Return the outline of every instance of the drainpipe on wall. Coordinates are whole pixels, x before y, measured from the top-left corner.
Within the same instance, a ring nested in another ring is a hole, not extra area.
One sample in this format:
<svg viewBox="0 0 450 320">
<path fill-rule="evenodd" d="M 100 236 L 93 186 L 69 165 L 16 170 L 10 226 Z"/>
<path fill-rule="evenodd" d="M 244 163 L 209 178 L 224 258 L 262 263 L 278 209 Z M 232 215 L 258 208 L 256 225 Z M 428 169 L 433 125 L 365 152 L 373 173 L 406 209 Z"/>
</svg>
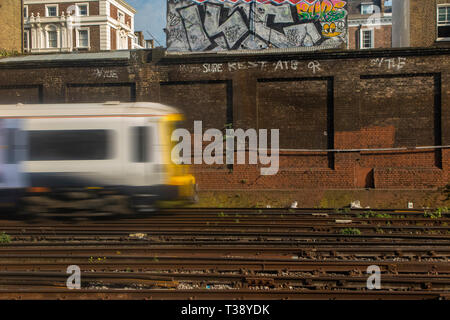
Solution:
<svg viewBox="0 0 450 320">
<path fill-rule="evenodd" d="M 357 45 L 359 50 L 363 49 L 362 48 L 361 43 L 362 37 L 361 39 L 362 24 L 359 24 L 358 28 L 357 39 Z"/>
<path fill-rule="evenodd" d="M 393 0 L 392 5 L 392 43 L 393 47 L 410 47 L 410 0 Z"/>
<path fill-rule="evenodd" d="M 23 0 L 21 0 L 21 8 L 20 12 L 21 18 L 21 38 L 20 36 L 21 42 L 21 52 L 19 53 L 23 54 L 24 52 L 24 13 L 23 15 L 24 5 Z"/>
</svg>

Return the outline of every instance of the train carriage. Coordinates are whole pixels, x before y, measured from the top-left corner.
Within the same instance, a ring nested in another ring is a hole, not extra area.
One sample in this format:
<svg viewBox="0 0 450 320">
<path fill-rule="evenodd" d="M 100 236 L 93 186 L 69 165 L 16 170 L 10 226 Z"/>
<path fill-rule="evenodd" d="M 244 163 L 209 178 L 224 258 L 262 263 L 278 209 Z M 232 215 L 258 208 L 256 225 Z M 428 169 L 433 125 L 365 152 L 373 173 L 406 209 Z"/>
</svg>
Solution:
<svg viewBox="0 0 450 320">
<path fill-rule="evenodd" d="M 189 173 L 187 165 L 176 165 L 171 158 L 172 146 L 171 133 L 183 117 L 178 110 L 161 104 L 144 102 L 132 103 L 108 102 L 100 104 L 74 104 L 0 105 L 0 202 L 4 204 L 24 204 L 28 210 L 63 207 L 74 204 L 84 208 L 90 205 L 100 207 L 110 204 L 113 209 L 153 209 L 158 203 L 174 201 L 183 203 L 195 201 L 196 195 L 195 178 Z"/>
</svg>

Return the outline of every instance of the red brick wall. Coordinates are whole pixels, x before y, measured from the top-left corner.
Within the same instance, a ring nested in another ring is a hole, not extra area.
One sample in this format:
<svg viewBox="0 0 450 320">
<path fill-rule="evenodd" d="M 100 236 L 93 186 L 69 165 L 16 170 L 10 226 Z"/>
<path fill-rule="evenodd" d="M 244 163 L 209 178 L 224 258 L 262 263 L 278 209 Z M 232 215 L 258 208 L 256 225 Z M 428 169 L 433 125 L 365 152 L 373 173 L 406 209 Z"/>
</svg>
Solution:
<svg viewBox="0 0 450 320">
<path fill-rule="evenodd" d="M 28 7 L 28 13 L 30 17 L 32 12 L 36 17 L 38 12 L 42 18 L 43 17 L 45 16 L 45 4 L 29 4 Z M 89 6 L 89 14 L 90 16 L 99 15 L 99 4 L 98 0 L 93 2 L 87 2 Z M 58 15 L 62 15 L 61 14 L 63 11 L 66 16 L 66 13 L 69 7 L 73 6 L 77 3 L 80 3 L 78 2 L 72 2 L 70 3 L 57 3 L 58 5 Z"/>
<path fill-rule="evenodd" d="M 69 86 L 66 91 L 67 103 L 86 103 L 101 102 L 105 102 L 105 97 L 110 97 L 110 101 L 118 101 L 127 102 L 131 101 L 130 90 L 130 86 L 125 85 L 121 86 L 112 85 L 110 86 L 106 85 L 98 86 L 80 86 Z"/>
<path fill-rule="evenodd" d="M 188 121 L 204 119 L 208 127 L 221 128 L 227 123 L 227 98 L 232 100 L 232 116 L 235 128 L 280 128 L 280 148 L 299 149 L 333 149 L 396 148 L 450 144 L 450 130 L 446 129 L 450 122 L 449 98 L 450 88 L 445 82 L 447 78 L 449 55 L 405 57 L 398 53 L 380 51 L 372 58 L 350 58 L 354 53 L 343 54 L 342 60 L 326 59 L 316 59 L 327 54 L 289 56 L 279 60 L 268 55 L 234 58 L 227 62 L 225 57 L 206 56 L 198 58 L 189 55 L 178 59 L 166 59 L 158 63 L 159 76 L 165 81 L 174 81 L 180 87 L 186 84 L 183 92 L 169 90 L 165 85 L 159 90 L 156 84 L 150 91 L 150 97 L 160 96 L 160 101 L 179 108 L 188 114 Z M 280 172 L 274 177 L 261 176 L 258 167 L 246 165 L 235 165 L 231 172 L 225 165 L 212 167 L 203 165 L 193 166 L 201 189 L 252 189 L 351 188 L 371 187 L 380 188 L 432 188 L 449 183 L 449 160 L 447 151 L 419 150 L 401 151 L 351 152 L 339 153 L 301 152 L 280 152 Z M 231 81 L 232 96 L 226 98 L 225 84 L 219 93 L 211 89 L 212 81 Z M 312 66 L 318 62 L 321 68 L 314 73 Z M 193 80 L 197 83 L 194 90 L 190 90 Z M 331 103 L 327 97 L 331 89 L 332 94 Z M 363 51 L 372 54 L 378 51 Z M 263 70 L 260 61 L 265 61 Z"/>
<path fill-rule="evenodd" d="M 118 18 L 118 8 L 115 6 L 111 4 L 110 7 L 110 14 L 111 18 L 115 19 L 116 21 Z"/>
<path fill-rule="evenodd" d="M 116 50 L 117 48 L 117 33 L 116 29 L 112 28 L 110 28 L 111 32 L 110 31 L 111 39 L 111 50 Z"/>
<path fill-rule="evenodd" d="M 20 86 L 20 85 L 14 88 L 0 87 L 0 93 L 2 104 L 29 103 L 35 103 L 39 102 L 39 85 L 29 86 Z"/>
<path fill-rule="evenodd" d="M 410 0 L 410 38 L 411 40 L 410 47 L 423 47 L 435 45 L 437 37 L 437 4 L 448 4 L 449 0 L 429 0 L 425 1 L 419 0 Z M 444 45 L 448 45 L 448 42 L 445 42 Z"/>
<path fill-rule="evenodd" d="M 90 32 L 89 36 L 90 46 L 90 50 L 88 51 L 95 52 L 99 52 L 100 50 L 100 27 L 98 26 L 89 26 L 89 32 Z M 71 32 L 73 32 L 73 48 L 77 48 L 76 38 L 76 34 L 77 30 L 75 29 Z M 88 50 L 86 49 L 80 49 L 81 51 L 84 50 Z"/>
<path fill-rule="evenodd" d="M 115 6 L 111 4 L 110 7 L 110 15 L 113 19 L 118 20 L 118 13 L 119 9 Z M 125 15 L 125 24 L 127 24 L 131 25 L 131 16 L 123 12 Z"/>
<path fill-rule="evenodd" d="M 91 26 L 89 27 L 90 31 L 90 43 L 91 51 L 95 52 L 99 52 L 100 50 L 100 26 Z"/>
<path fill-rule="evenodd" d="M 46 66 L 41 63 L 34 66 L 0 66 L 0 103 L 39 102 L 105 101 L 109 100 L 165 102 L 185 112 L 187 120 L 186 127 L 192 129 L 192 120 L 203 120 L 204 129 L 212 127 L 220 129 L 232 121 L 234 128 L 280 129 L 282 148 L 309 149 L 352 149 L 450 145 L 450 48 L 381 50 L 302 53 L 297 54 L 267 53 L 237 56 L 214 54 L 175 56 L 158 59 L 163 54 L 159 50 L 132 52 L 133 57 L 126 63 L 102 66 L 103 60 L 93 63 L 61 62 L 63 67 Z M 423 189 L 441 187 L 450 181 L 450 150 L 410 150 L 396 151 L 309 152 L 295 151 L 280 151 L 280 172 L 275 176 L 261 176 L 258 165 L 235 165 L 231 170 L 225 165 L 199 165 L 192 167 L 201 189 L 242 189 L 271 190 L 360 188 L 365 187 L 396 189 Z"/>
<path fill-rule="evenodd" d="M 392 28 L 391 24 L 386 26 L 380 26 L 379 29 L 374 29 L 374 48 L 388 48 L 392 47 Z M 360 49 L 360 31 L 359 27 L 349 27 L 349 35 L 348 39 L 349 43 L 349 48 L 354 50 Z"/>
<path fill-rule="evenodd" d="M 327 125 L 327 80 L 296 80 L 280 81 L 280 79 L 265 79 L 265 82 L 257 82 L 258 120 L 257 124 L 259 128 L 273 129 L 280 129 L 280 148 L 323 149 L 328 149 Z"/>
</svg>

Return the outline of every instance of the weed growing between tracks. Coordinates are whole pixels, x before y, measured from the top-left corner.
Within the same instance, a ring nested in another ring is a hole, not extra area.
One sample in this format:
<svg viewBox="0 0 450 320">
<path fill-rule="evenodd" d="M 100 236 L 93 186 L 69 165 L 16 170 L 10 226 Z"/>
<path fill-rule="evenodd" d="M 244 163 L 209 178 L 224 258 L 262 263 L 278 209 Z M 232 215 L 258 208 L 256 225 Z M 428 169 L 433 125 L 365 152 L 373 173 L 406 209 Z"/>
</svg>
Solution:
<svg viewBox="0 0 450 320">
<path fill-rule="evenodd" d="M 88 260 L 90 264 L 91 263 L 95 263 L 104 262 L 106 261 L 106 257 L 101 258 L 103 257 L 101 257 L 95 258 L 91 256 Z"/>
<path fill-rule="evenodd" d="M 11 237 L 7 234 L 5 232 L 1 232 L 3 233 L 0 233 L 0 244 L 7 244 L 11 242 Z"/>
<path fill-rule="evenodd" d="M 424 215 L 425 218 L 437 219 L 442 218 L 442 214 L 449 213 L 450 211 L 450 209 L 447 207 L 439 207 L 434 212 L 428 211 L 430 210 L 425 210 Z"/>
<path fill-rule="evenodd" d="M 383 213 L 378 213 L 371 210 L 367 211 L 364 211 L 363 214 L 356 214 L 356 217 L 359 218 L 368 218 L 366 219 L 372 218 L 376 218 L 389 219 L 394 218 L 392 215 Z M 396 217 L 399 218 L 404 218 L 404 216 L 400 216 L 402 217 Z"/>
<path fill-rule="evenodd" d="M 335 213 L 340 214 L 350 214 L 351 212 L 351 208 L 335 208 Z"/>
<path fill-rule="evenodd" d="M 355 228 L 345 228 L 340 230 L 340 234 L 347 235 L 361 235 L 361 231 L 359 229 Z"/>
</svg>

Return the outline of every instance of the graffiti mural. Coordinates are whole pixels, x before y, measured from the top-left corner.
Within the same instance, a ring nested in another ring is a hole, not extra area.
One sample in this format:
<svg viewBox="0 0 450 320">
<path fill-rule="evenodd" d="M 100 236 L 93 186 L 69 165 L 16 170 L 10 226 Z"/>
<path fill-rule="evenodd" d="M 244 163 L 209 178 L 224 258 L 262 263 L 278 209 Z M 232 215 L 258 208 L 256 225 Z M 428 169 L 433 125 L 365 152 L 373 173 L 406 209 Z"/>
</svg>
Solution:
<svg viewBox="0 0 450 320">
<path fill-rule="evenodd" d="M 306 47 L 337 48 L 347 45 L 347 20 L 346 1 L 338 0 L 168 0 L 167 25 L 166 29 L 167 39 L 167 47 L 169 51 L 219 51 L 223 50 L 281 48 Z"/>
<path fill-rule="evenodd" d="M 299 3 L 296 5 L 298 12 L 299 16 L 301 20 L 319 20 L 322 22 L 332 22 L 341 20 L 346 17 L 346 13 L 343 9 L 347 3 L 345 1 L 337 0 L 308 1 L 304 1 L 296 1 Z"/>
</svg>

